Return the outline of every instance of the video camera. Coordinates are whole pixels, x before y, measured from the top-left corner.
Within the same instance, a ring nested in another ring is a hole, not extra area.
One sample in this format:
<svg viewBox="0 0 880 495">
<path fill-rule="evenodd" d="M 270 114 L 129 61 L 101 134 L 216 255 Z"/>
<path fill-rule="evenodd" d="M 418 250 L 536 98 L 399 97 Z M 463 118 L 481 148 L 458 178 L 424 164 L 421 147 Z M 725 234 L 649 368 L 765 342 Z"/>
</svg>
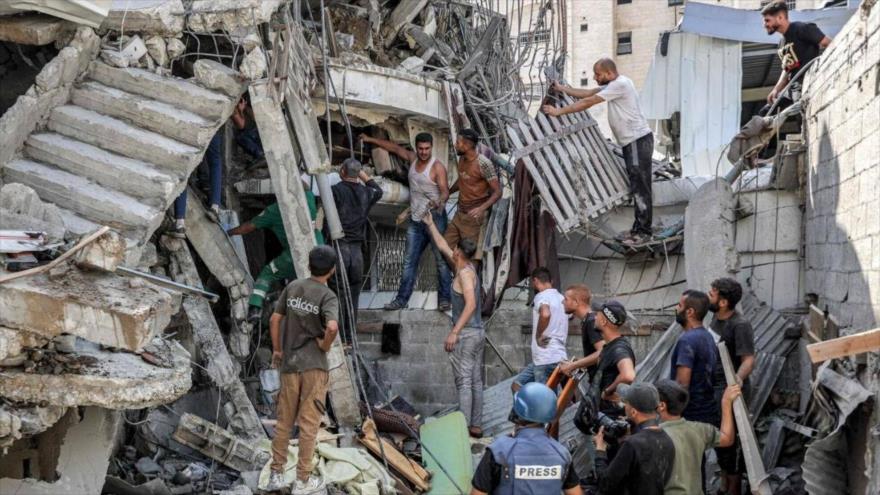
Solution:
<svg viewBox="0 0 880 495">
<path fill-rule="evenodd" d="M 580 387 L 582 398 L 580 402 L 574 418 L 574 423 L 578 430 L 587 435 L 594 435 L 598 432 L 600 428 L 604 427 L 604 438 L 610 442 L 615 442 L 628 434 L 630 427 L 628 420 L 613 418 L 604 413 L 599 410 L 600 398 L 596 396 L 588 382 L 583 382 L 588 385 L 585 387 Z"/>
</svg>

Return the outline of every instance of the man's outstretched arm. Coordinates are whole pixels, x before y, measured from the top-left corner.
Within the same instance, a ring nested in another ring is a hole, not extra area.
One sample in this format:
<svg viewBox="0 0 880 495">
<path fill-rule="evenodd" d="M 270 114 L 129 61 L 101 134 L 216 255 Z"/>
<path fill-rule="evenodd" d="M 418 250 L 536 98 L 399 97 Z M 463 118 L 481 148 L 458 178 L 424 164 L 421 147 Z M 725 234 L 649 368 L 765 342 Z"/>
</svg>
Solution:
<svg viewBox="0 0 880 495">
<path fill-rule="evenodd" d="M 375 145 L 387 151 L 396 155 L 409 163 L 415 161 L 417 157 L 415 152 L 407 149 L 391 141 L 378 138 L 374 138 L 364 134 L 360 134 L 359 139 L 364 143 Z"/>
</svg>

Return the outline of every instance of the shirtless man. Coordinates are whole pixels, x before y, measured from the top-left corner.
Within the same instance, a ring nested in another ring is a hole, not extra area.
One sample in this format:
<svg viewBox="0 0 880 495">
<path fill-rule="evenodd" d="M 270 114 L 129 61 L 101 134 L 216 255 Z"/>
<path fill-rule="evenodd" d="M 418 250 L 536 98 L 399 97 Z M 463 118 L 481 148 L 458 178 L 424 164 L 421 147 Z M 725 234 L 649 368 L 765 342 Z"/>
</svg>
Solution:
<svg viewBox="0 0 880 495">
<path fill-rule="evenodd" d="M 410 193 L 410 223 L 407 229 L 404 267 L 400 286 L 394 300 L 384 306 L 384 310 L 397 310 L 406 308 L 417 278 L 421 255 L 430 243 L 437 264 L 438 280 L 438 310 L 447 312 L 450 308 L 450 292 L 451 274 L 448 267 L 440 255 L 422 219 L 430 209 L 435 224 L 441 233 L 445 232 L 448 220 L 445 208 L 449 195 L 446 167 L 433 156 L 433 136 L 429 133 L 421 133 L 415 136 L 416 151 L 409 150 L 391 141 L 375 138 L 362 134 L 358 137 L 363 143 L 372 144 L 396 155 L 410 164 L 408 173 Z"/>
</svg>

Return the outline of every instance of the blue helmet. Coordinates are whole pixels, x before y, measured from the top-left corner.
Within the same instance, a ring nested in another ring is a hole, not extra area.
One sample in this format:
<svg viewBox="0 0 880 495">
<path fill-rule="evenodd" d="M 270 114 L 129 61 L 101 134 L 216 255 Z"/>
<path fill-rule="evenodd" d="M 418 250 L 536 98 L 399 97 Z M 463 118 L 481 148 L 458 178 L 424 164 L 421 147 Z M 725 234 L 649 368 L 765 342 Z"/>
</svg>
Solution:
<svg viewBox="0 0 880 495">
<path fill-rule="evenodd" d="M 514 404 L 513 408 L 517 417 L 523 420 L 536 423 L 549 423 L 556 417 L 556 406 L 557 398 L 555 392 L 542 383 L 532 382 L 523 386 L 514 396 Z"/>
</svg>

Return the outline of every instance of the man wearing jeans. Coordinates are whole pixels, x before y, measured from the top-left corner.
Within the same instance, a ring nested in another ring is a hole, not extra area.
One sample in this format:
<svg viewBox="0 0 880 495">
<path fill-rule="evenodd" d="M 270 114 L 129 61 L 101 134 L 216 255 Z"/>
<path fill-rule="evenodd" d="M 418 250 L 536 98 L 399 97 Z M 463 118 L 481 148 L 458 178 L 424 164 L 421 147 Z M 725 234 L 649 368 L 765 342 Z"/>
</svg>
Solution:
<svg viewBox="0 0 880 495">
<path fill-rule="evenodd" d="M 360 138 L 362 142 L 375 145 L 402 158 L 410 163 L 408 175 L 410 195 L 410 222 L 406 234 L 406 243 L 404 267 L 399 289 L 394 300 L 384 306 L 384 310 L 397 310 L 406 308 L 415 285 L 421 256 L 429 244 L 432 248 L 438 272 L 438 310 L 447 312 L 450 308 L 450 294 L 451 274 L 448 267 L 431 239 L 430 232 L 421 220 L 430 209 L 434 224 L 442 234 L 446 231 L 447 219 L 445 206 L 449 196 L 446 168 L 440 161 L 433 157 L 433 136 L 429 133 L 419 133 L 415 138 L 416 151 L 409 150 L 391 141 L 370 137 L 362 134 Z"/>
<path fill-rule="evenodd" d="M 552 117 L 583 111 L 602 102 L 607 102 L 609 124 L 617 142 L 622 148 L 635 210 L 635 219 L 628 237 L 621 239 L 627 245 L 637 245 L 649 241 L 652 236 L 652 169 L 653 135 L 639 104 L 639 96 L 632 81 L 617 72 L 616 64 L 611 59 L 603 58 L 594 63 L 594 76 L 600 87 L 592 89 L 576 89 L 553 82 L 553 89 L 581 100 L 560 108 L 545 104 L 541 110 Z"/>
<path fill-rule="evenodd" d="M 536 293 L 533 303 L 533 327 L 531 344 L 532 360 L 519 374 L 512 385 L 513 392 L 517 392 L 524 385 L 531 382 L 546 383 L 556 366 L 567 359 L 566 344 L 568 332 L 568 319 L 565 312 L 563 295 L 552 286 L 551 275 L 547 268 L 538 267 L 531 274 L 531 283 Z"/>
<path fill-rule="evenodd" d="M 206 150 L 203 160 L 208 165 L 209 185 L 209 207 L 206 211 L 207 216 L 213 221 L 219 223 L 223 168 L 222 163 L 222 142 L 223 128 L 221 127 L 212 138 Z M 185 219 L 188 196 L 188 192 L 185 188 L 175 200 L 173 208 L 175 224 L 170 233 L 171 237 L 185 238 Z"/>
<path fill-rule="evenodd" d="M 459 407 L 467 420 L 470 437 L 482 437 L 481 425 L 482 421 L 483 390 L 482 375 L 484 339 L 484 329 L 480 311 L 480 289 L 479 278 L 473 263 L 473 258 L 476 252 L 476 245 L 472 239 L 466 238 L 460 240 L 455 248 L 451 248 L 433 222 L 432 215 L 426 213 L 423 220 L 440 252 L 448 263 L 455 269 L 455 278 L 452 284 L 452 318 L 454 325 L 444 343 L 444 348 L 450 355 L 455 383 L 459 396 Z"/>
</svg>

